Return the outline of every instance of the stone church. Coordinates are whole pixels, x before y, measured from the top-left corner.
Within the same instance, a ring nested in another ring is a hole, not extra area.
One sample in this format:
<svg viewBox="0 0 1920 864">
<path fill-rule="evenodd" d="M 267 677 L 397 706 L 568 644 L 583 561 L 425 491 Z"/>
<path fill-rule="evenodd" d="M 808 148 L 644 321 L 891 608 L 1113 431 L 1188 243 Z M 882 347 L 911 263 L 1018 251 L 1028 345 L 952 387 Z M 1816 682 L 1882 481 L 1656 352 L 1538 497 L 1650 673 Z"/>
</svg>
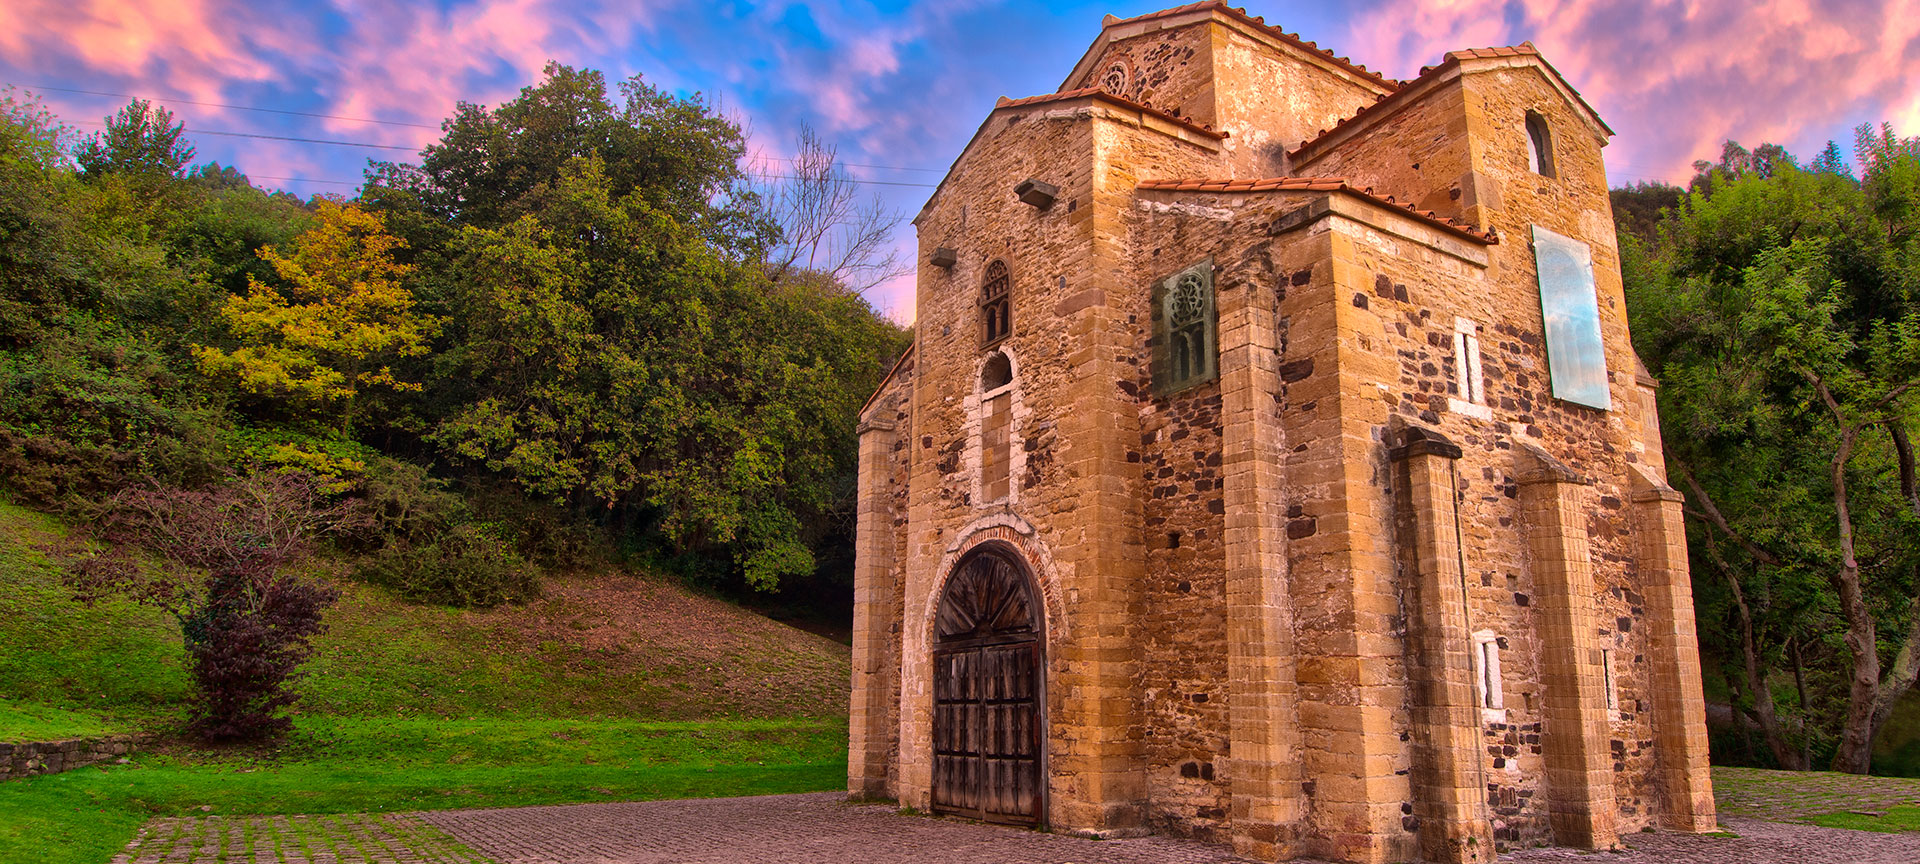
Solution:
<svg viewBox="0 0 1920 864">
<path fill-rule="evenodd" d="M 1666 482 L 1652 380 L 1632 351 L 1601 149 L 1612 132 L 1532 45 L 1452 52 L 1411 80 L 1393 81 L 1237 9 L 1207 1 L 1125 20 L 1111 18 L 1056 93 L 998 101 L 915 221 L 919 240 L 917 339 L 862 411 L 849 792 L 930 811 L 1098 836 L 1159 832 L 1222 843 L 1258 860 L 1491 861 L 1501 849 L 1545 844 L 1608 849 L 1626 832 L 1716 828 L 1680 497 Z"/>
</svg>

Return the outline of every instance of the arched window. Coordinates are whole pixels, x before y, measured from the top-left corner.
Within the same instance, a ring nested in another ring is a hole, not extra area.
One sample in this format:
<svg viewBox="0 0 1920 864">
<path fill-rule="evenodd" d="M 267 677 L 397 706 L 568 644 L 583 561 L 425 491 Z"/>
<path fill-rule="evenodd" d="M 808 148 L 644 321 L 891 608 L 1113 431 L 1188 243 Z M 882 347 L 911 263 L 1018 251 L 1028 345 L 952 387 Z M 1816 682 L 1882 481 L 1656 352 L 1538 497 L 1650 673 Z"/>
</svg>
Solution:
<svg viewBox="0 0 1920 864">
<path fill-rule="evenodd" d="M 1004 350 L 996 350 L 988 356 L 981 368 L 981 381 L 980 470 L 977 503 L 984 505 L 1008 499 L 1011 493 L 1012 425 L 1013 371 L 1011 359 Z"/>
<path fill-rule="evenodd" d="M 1546 119 L 1536 112 L 1528 111 L 1525 116 L 1525 123 L 1529 148 L 1529 164 L 1534 173 L 1547 177 L 1555 177 L 1554 158 L 1551 134 Z"/>
<path fill-rule="evenodd" d="M 981 317 L 983 325 L 983 346 L 994 344 L 1005 338 L 1010 333 L 1010 279 L 1007 266 L 1000 260 L 994 260 L 988 267 L 983 281 L 980 299 Z"/>
<path fill-rule="evenodd" d="M 982 392 L 989 392 L 1003 387 L 1012 382 L 1012 372 L 1010 360 L 1004 352 L 994 352 L 987 360 L 982 369 Z"/>
</svg>

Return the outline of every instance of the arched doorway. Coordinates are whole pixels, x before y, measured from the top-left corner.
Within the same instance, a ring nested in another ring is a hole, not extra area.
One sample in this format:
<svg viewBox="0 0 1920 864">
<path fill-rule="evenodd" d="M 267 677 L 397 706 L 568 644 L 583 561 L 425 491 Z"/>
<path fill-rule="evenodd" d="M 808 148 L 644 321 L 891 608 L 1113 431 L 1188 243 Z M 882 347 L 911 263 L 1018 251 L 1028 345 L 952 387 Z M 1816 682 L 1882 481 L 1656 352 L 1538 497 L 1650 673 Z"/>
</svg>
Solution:
<svg viewBox="0 0 1920 864">
<path fill-rule="evenodd" d="M 936 617 L 934 661 L 934 755 L 933 804 L 935 811 L 995 822 L 1034 825 L 1042 821 L 1041 765 L 1043 741 L 1042 619 L 1038 593 L 1024 564 L 1009 550 L 984 545 L 962 557 L 942 594 Z"/>
</svg>

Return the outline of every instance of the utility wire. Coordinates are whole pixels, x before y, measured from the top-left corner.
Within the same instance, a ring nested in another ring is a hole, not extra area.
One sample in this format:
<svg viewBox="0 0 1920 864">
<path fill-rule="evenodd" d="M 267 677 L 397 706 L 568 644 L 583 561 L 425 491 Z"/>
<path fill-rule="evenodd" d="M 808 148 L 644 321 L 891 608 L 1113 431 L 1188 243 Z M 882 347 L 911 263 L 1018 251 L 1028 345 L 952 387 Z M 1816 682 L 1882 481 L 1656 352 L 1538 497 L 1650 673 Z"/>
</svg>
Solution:
<svg viewBox="0 0 1920 864">
<path fill-rule="evenodd" d="M 439 125 L 383 120 L 224 103 L 215 103 L 184 99 L 164 99 L 106 91 L 6 83 L 24 89 L 137 99 L 158 103 L 183 104 L 323 119 L 437 130 Z M 235 137 L 249 137 L 306 143 L 402 150 L 418 150 L 412 147 L 235 132 L 189 129 L 197 134 L 221 135 Z M 843 162 L 836 162 L 844 167 L 927 173 L 944 173 L 944 169 Z M 780 157 L 758 156 L 755 160 L 796 163 L 800 160 Z M 933 185 L 929 184 L 894 184 L 881 181 L 854 181 L 877 183 L 884 185 Z M 103 124 L 85 121 L 74 121 L 80 125 L 99 126 Z"/>
<path fill-rule="evenodd" d="M 412 146 L 380 144 L 311 138 L 201 129 L 192 127 L 187 127 L 182 124 L 183 133 L 195 135 L 209 135 L 247 138 L 340 146 L 410 151 L 416 151 L 421 148 Z M 76 125 L 96 126 L 105 128 L 106 124 L 88 121 L 76 121 Z"/>
<path fill-rule="evenodd" d="M 221 103 L 202 102 L 184 99 L 160 99 L 113 92 L 57 87 L 8 84 L 28 90 L 36 90 L 137 99 L 158 103 L 184 104 L 296 116 L 342 120 L 354 122 L 431 129 L 439 129 L 439 125 L 349 117 L 345 116 Z"/>
<path fill-rule="evenodd" d="M 936 188 L 938 184 L 889 181 L 863 180 L 852 178 L 831 178 L 835 180 L 860 184 L 928 188 Z M 811 179 L 788 175 L 782 175 L 754 172 L 748 172 L 750 176 L 766 179 L 793 180 L 804 180 Z"/>
<path fill-rule="evenodd" d="M 361 185 L 361 181 L 346 181 L 262 175 L 244 174 L 250 180 L 255 179 L 288 182 L 312 183 L 353 186 Z"/>
</svg>

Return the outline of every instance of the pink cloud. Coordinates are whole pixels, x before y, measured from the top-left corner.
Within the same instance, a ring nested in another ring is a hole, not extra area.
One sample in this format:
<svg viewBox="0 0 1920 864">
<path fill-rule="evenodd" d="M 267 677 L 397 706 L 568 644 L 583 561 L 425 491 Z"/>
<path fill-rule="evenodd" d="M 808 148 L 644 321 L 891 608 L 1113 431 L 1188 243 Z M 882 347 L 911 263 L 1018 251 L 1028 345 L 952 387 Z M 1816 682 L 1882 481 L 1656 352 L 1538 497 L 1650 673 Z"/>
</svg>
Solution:
<svg viewBox="0 0 1920 864">
<path fill-rule="evenodd" d="M 432 122 L 450 115 L 457 101 L 495 102 L 508 98 L 524 83 L 536 80 L 548 60 L 576 63 L 615 51 L 651 21 L 659 3 L 603 4 L 588 8 L 562 0 L 480 0 L 443 11 L 432 7 L 375 5 L 347 10 L 354 30 L 331 57 L 332 112 L 344 115 Z M 396 143 L 423 144 L 438 137 L 434 132 L 383 127 L 380 134 Z M 506 84 L 489 83 L 503 67 L 513 71 Z"/>
<path fill-rule="evenodd" d="M 1901 0 L 1883 3 L 1800 0 L 1513 0 L 1500 4 L 1388 0 L 1355 17 L 1350 30 L 1355 58 L 1403 78 L 1440 59 L 1446 50 L 1532 41 L 1619 132 L 1607 154 L 1620 183 L 1632 179 L 1683 180 L 1693 159 L 1717 157 L 1722 141 L 1731 138 L 1751 147 L 1764 142 L 1781 143 L 1809 158 L 1839 129 L 1889 118 L 1909 133 L 1920 133 L 1920 108 L 1907 83 L 1920 77 L 1920 2 Z"/>
<path fill-rule="evenodd" d="M 126 78 L 165 76 L 171 86 L 195 98 L 213 98 L 227 81 L 264 81 L 276 75 L 274 65 L 256 54 L 240 35 L 260 22 L 245 4 L 206 0 L 158 0 L 152 3 L 129 0 L 14 0 L 0 5 L 0 49 L 19 66 L 49 65 L 60 60 L 77 60 L 95 70 Z"/>
</svg>

